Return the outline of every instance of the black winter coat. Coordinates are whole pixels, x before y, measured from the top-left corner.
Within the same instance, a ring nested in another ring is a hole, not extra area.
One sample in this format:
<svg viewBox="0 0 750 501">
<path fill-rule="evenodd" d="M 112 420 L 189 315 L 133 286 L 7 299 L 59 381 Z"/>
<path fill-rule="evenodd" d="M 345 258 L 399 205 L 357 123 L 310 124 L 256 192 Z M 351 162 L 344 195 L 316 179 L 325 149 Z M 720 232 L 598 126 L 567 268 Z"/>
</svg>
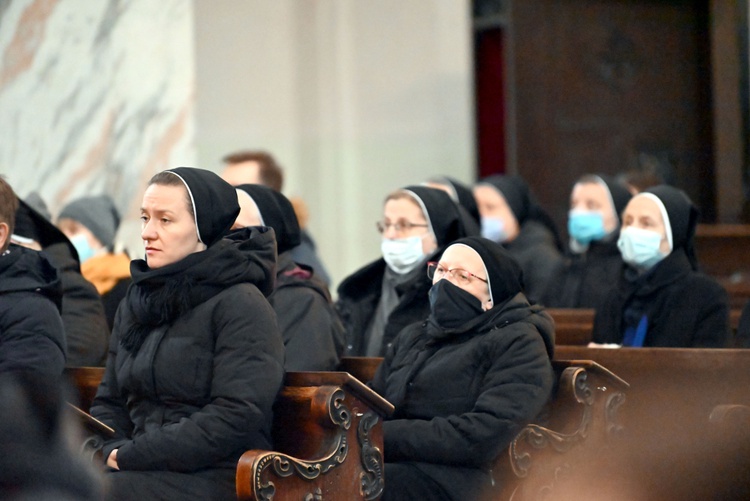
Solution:
<svg viewBox="0 0 750 501">
<path fill-rule="evenodd" d="M 600 306 L 610 290 L 615 287 L 623 271 L 624 264 L 616 242 L 592 242 L 586 252 L 579 254 L 572 254 L 565 260 L 558 264 L 558 268 L 553 274 L 541 302 L 547 307 L 560 308 L 591 308 L 595 309 Z"/>
<path fill-rule="evenodd" d="M 166 490 L 158 494 L 160 499 L 192 499 L 191 480 L 205 479 L 208 472 L 224 469 L 226 482 L 215 489 L 217 499 L 234 492 L 233 471 L 241 454 L 248 449 L 271 447 L 270 429 L 272 418 L 272 405 L 283 380 L 283 345 L 273 309 L 263 295 L 271 292 L 275 270 L 275 243 L 272 230 L 247 227 L 253 236 L 245 240 L 235 231 L 236 241 L 225 239 L 176 263 L 180 267 L 161 288 L 168 286 L 190 302 L 190 309 L 168 324 L 153 328 L 136 351 L 126 349 L 122 344 L 135 326 L 146 319 L 139 302 L 139 289 L 154 286 L 154 280 L 138 278 L 149 274 L 143 261 L 134 261 L 131 267 L 134 282 L 117 313 L 105 374 L 92 406 L 91 414 L 116 430 L 116 437 L 105 444 L 103 453 L 105 460 L 113 449 L 118 449 L 117 460 L 121 470 L 155 470 L 190 473 L 181 482 L 182 490 Z M 159 483 L 159 476 L 146 476 L 141 481 Z M 159 294 L 157 285 L 151 295 Z"/>
<path fill-rule="evenodd" d="M 367 346 L 366 335 L 380 300 L 383 279 L 386 267 L 385 261 L 381 258 L 350 275 L 339 286 L 336 307 L 346 332 L 346 354 L 352 356 L 363 356 Z M 384 355 L 386 351 L 400 331 L 410 324 L 426 319 L 430 312 L 428 292 L 433 284 L 425 272 L 419 274 L 412 280 L 397 287 L 400 299 L 399 304 L 390 314 L 383 337 L 383 351 L 380 356 Z"/>
<path fill-rule="evenodd" d="M 12 244 L 6 254 L 0 255 L 0 373 L 15 371 L 31 371 L 56 377 L 62 374 L 65 364 L 65 354 L 66 346 L 63 326 L 59 311 L 62 297 L 62 289 L 57 271 L 44 254 Z"/>
<path fill-rule="evenodd" d="M 275 289 L 268 299 L 276 312 L 286 351 L 285 369 L 289 371 L 331 371 L 337 369 L 344 346 L 343 327 L 334 309 L 327 287 L 307 269 L 303 268 L 293 261 L 289 252 L 280 254 Z"/>
<path fill-rule="evenodd" d="M 481 492 L 491 486 L 491 465 L 517 434 L 522 426 L 537 416 L 551 395 L 554 377 L 550 361 L 554 348 L 553 321 L 539 306 L 530 306 L 523 294 L 518 294 L 505 304 L 492 309 L 458 329 L 442 331 L 429 322 L 411 325 L 398 336 L 371 384 L 373 388 L 396 406 L 394 415 L 383 423 L 385 462 L 412 462 L 456 500 L 478 499 Z"/>
<path fill-rule="evenodd" d="M 555 235 L 545 225 L 533 220 L 528 220 L 521 226 L 519 234 L 514 240 L 503 245 L 508 252 L 518 263 L 523 271 L 524 289 L 526 295 L 532 303 L 540 301 L 555 271 L 560 265 L 563 259 L 556 243 Z"/>
<path fill-rule="evenodd" d="M 71 247 L 67 242 L 51 244 L 44 249 L 59 272 L 63 290 L 62 307 L 62 316 L 67 344 L 67 366 L 103 366 L 106 358 L 110 330 L 101 298 L 95 287 L 81 275 L 78 259 L 71 254 Z"/>
<path fill-rule="evenodd" d="M 601 307 L 597 310 L 594 324 L 593 341 L 599 343 L 622 343 L 625 330 L 623 316 L 626 309 L 636 303 L 648 319 L 648 327 L 643 346 L 660 347 L 728 347 L 730 338 L 729 321 L 729 305 L 727 293 L 718 283 L 706 275 L 694 271 L 683 249 L 678 248 L 649 271 L 637 278 L 632 268 L 626 267 L 617 287 L 609 293 Z"/>
</svg>

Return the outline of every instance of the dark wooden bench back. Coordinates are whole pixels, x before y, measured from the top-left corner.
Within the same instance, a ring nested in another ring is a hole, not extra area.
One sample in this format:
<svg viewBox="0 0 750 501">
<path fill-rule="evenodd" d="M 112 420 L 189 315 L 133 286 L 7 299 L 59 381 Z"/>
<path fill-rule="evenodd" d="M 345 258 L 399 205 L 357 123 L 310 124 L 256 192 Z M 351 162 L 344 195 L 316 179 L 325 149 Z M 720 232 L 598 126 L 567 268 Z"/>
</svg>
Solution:
<svg viewBox="0 0 750 501">
<path fill-rule="evenodd" d="M 745 444 L 745 450 L 750 450 L 750 432 L 738 428 L 730 435 L 719 431 L 722 416 L 742 415 L 742 409 L 750 404 L 750 350 L 645 348 L 601 349 L 559 345 L 556 350 L 556 358 L 593 360 L 612 370 L 630 383 L 626 405 L 619 414 L 625 432 L 616 452 L 588 471 L 589 476 L 581 479 L 578 488 L 592 488 L 600 468 L 609 470 L 607 485 L 599 485 L 598 498 L 606 498 L 614 494 L 603 489 L 615 489 L 621 493 L 629 492 L 627 499 L 736 499 L 733 495 L 727 496 L 722 489 L 735 489 L 736 485 L 729 485 L 738 478 L 728 475 L 738 457 L 731 454 L 738 444 Z M 750 458 L 746 458 L 745 466 L 750 466 Z M 731 413 L 720 409 L 731 409 Z"/>
</svg>

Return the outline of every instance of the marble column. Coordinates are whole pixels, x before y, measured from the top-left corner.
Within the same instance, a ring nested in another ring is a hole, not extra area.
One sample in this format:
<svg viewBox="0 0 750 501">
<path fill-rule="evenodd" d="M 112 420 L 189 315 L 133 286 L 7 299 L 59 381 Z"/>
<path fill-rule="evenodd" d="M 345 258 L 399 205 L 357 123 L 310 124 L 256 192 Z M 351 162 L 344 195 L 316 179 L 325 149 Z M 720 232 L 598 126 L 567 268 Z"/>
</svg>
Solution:
<svg viewBox="0 0 750 501">
<path fill-rule="evenodd" d="M 81 196 L 105 193 L 113 196 L 123 216 L 120 238 L 137 257 L 141 254 L 138 218 L 138 210 L 145 183 L 153 173 L 176 165 L 194 165 L 194 93 L 193 4 L 188 0 L 14 0 L 0 3 L 0 171 L 22 198 L 36 190 L 47 203 L 54 217 L 68 201 Z"/>
</svg>

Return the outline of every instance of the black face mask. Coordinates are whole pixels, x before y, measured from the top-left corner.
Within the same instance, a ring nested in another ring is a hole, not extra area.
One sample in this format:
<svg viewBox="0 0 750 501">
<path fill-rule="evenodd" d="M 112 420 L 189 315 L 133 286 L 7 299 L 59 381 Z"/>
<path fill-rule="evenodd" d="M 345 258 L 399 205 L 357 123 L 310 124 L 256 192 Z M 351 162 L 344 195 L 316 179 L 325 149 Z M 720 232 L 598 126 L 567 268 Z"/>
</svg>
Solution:
<svg viewBox="0 0 750 501">
<path fill-rule="evenodd" d="M 453 284 L 446 279 L 441 279 L 431 287 L 428 294 L 431 308 L 431 316 L 439 326 L 448 329 L 457 328 L 483 313 L 480 300 L 473 295 Z"/>
</svg>

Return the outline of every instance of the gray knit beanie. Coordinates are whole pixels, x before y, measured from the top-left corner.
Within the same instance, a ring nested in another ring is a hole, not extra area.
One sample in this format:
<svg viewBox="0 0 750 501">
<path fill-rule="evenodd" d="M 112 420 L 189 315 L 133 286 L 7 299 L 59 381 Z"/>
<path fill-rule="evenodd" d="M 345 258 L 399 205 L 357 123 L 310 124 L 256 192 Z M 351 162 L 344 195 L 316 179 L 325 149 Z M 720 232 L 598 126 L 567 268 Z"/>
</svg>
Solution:
<svg viewBox="0 0 750 501">
<path fill-rule="evenodd" d="M 119 226 L 120 221 L 120 217 L 112 199 L 106 195 L 99 196 L 79 198 L 65 206 L 59 214 L 58 219 L 69 218 L 77 221 L 90 230 L 97 239 L 106 247 L 111 250 L 113 248 L 115 235 Z"/>
</svg>

